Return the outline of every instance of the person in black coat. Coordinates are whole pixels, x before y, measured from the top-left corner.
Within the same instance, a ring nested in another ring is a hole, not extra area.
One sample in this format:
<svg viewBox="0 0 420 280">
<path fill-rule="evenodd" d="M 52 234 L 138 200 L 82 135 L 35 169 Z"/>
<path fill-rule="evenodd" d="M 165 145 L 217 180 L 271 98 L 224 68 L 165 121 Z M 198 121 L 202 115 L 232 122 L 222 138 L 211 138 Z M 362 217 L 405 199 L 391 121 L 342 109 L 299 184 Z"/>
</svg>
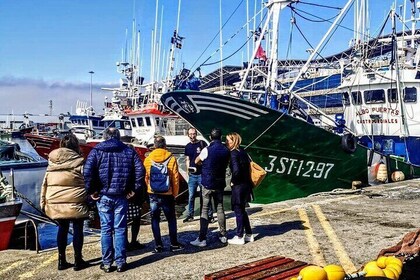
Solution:
<svg viewBox="0 0 420 280">
<path fill-rule="evenodd" d="M 238 133 L 234 132 L 226 135 L 226 144 L 231 153 L 230 167 L 232 175 L 231 183 L 232 193 L 231 199 L 232 209 L 235 213 L 237 226 L 236 230 L 236 234 L 233 238 L 228 240 L 228 244 L 242 245 L 246 242 L 253 242 L 254 238 L 250 224 L 249 218 L 245 209 L 247 202 L 251 201 L 252 185 L 250 171 L 250 158 L 244 149 L 240 148 L 241 141 L 241 137 Z"/>
</svg>

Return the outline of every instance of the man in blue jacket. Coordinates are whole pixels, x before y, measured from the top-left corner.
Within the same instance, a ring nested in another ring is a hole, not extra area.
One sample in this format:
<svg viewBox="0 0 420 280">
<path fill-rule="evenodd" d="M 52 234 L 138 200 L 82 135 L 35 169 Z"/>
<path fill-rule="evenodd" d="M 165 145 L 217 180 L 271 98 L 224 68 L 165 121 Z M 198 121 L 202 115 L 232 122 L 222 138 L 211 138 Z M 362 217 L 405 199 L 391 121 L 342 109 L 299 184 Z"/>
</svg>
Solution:
<svg viewBox="0 0 420 280">
<path fill-rule="evenodd" d="M 96 145 L 89 154 L 84 167 L 85 184 L 88 192 L 97 203 L 101 226 L 102 263 L 100 268 L 107 273 L 111 271 L 112 262 L 115 261 L 117 266 L 117 272 L 122 272 L 126 270 L 126 246 L 128 197 L 130 198 L 141 189 L 145 174 L 145 169 L 139 157 L 135 151 L 120 141 L 120 134 L 118 129 L 114 128 L 109 128 L 105 130 L 103 135 L 104 141 Z"/>
<path fill-rule="evenodd" d="M 212 209 L 217 209 L 217 216 L 220 234 L 219 237 L 220 242 L 225 243 L 227 242 L 226 231 L 226 224 L 223 203 L 223 192 L 226 185 L 226 171 L 230 158 L 230 152 L 225 145 L 221 142 L 222 131 L 215 127 L 211 132 L 211 142 L 209 146 L 204 148 L 195 160 L 195 164 L 202 164 L 202 174 L 201 179 L 203 204 L 201 209 L 200 226 L 200 230 L 199 237 L 195 240 L 189 243 L 195 246 L 204 247 L 207 245 L 206 238 L 208 229 L 209 219 L 208 212 L 210 201 L 213 200 L 215 208 Z"/>
</svg>

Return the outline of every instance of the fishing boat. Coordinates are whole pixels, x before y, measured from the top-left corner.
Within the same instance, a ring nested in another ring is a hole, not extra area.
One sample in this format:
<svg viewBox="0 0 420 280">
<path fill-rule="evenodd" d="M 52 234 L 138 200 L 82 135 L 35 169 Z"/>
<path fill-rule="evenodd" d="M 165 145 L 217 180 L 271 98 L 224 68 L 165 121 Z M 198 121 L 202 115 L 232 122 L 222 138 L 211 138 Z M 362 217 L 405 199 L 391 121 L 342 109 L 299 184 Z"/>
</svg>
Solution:
<svg viewBox="0 0 420 280">
<path fill-rule="evenodd" d="M 263 75 L 266 79 L 260 83 L 266 87 L 262 92 L 247 88 L 249 84 L 247 76 L 252 71 L 252 64 L 247 68 L 236 94 L 225 95 L 208 93 L 201 91 L 176 91 L 164 94 L 160 100 L 166 107 L 190 123 L 202 133 L 209 133 L 213 127 L 221 128 L 224 133 L 237 132 L 242 136 L 242 143 L 254 161 L 260 164 L 267 172 L 267 176 L 259 188 L 255 189 L 255 203 L 268 203 L 306 196 L 318 192 L 330 191 L 336 188 L 348 188 L 354 183 L 366 185 L 376 180 L 370 176 L 378 170 L 372 164 L 377 160 L 381 160 L 382 168 L 386 167 L 385 178 L 381 182 L 418 177 L 420 171 L 419 167 L 401 157 L 391 157 L 379 149 L 373 149 L 357 138 L 358 134 L 342 123 L 338 123 L 312 103 L 296 93 L 296 85 L 307 73 L 311 63 L 318 54 L 336 25 L 342 18 L 354 1 L 349 0 L 345 5 L 321 41 L 310 54 L 306 62 L 298 68 L 292 80 L 287 83 L 287 89 L 282 88 L 286 83 L 278 76 L 277 50 L 275 32 L 270 34 L 275 55 L 267 64 L 272 66 Z M 263 34 L 269 25 L 274 27 L 278 26 L 279 15 L 281 10 L 297 1 L 268 1 L 269 15 L 262 29 Z M 327 130 L 315 125 L 311 116 L 298 103 L 303 103 L 310 109 L 315 111 L 333 124 L 342 128 L 340 132 Z M 244 93 L 255 93 L 260 95 L 256 102 L 244 97 Z M 256 57 L 263 35 L 261 35 L 257 40 L 252 59 Z M 404 176 L 396 176 L 397 172 Z M 350 116 L 345 121 L 350 122 Z M 258 102 L 261 98 L 264 102 Z"/>
<path fill-rule="evenodd" d="M 344 118 L 348 127 L 358 137 L 361 144 L 383 154 L 401 157 L 405 161 L 420 167 L 420 143 L 419 139 L 420 133 L 420 110 L 418 104 L 418 96 L 420 76 L 420 49 L 418 43 L 420 36 L 420 31 L 416 29 L 416 23 L 417 11 L 414 1 L 411 1 L 411 16 L 409 20 L 403 21 L 404 27 L 403 32 L 396 33 L 397 17 L 395 9 L 391 10 L 388 17 L 392 24 L 393 33 L 386 38 L 378 38 L 375 42 L 377 46 L 389 46 L 387 50 L 382 52 L 379 57 L 373 59 L 368 56 L 370 48 L 360 48 L 360 55 L 343 79 L 340 89 L 344 92 Z M 411 23 L 411 29 L 405 31 L 405 25 Z"/>
<path fill-rule="evenodd" d="M 175 88 L 184 77 L 188 76 L 190 71 L 186 69 L 182 69 L 178 75 L 172 78 L 172 74 L 174 67 L 175 55 L 175 51 L 182 47 L 182 38 L 178 33 L 178 26 L 177 26 L 171 39 L 170 53 L 168 59 L 169 63 L 168 67 L 167 76 L 159 81 L 156 69 L 151 71 L 151 77 L 149 82 L 144 85 L 144 78 L 140 74 L 141 70 L 140 59 L 140 34 L 135 32 L 135 26 L 133 23 L 131 50 L 124 49 L 121 61 L 117 62 L 117 72 L 121 74 L 119 87 L 113 88 L 103 88 L 103 90 L 112 92 L 112 97 L 110 102 L 106 99 L 105 113 L 102 121 L 105 123 L 105 127 L 115 126 L 126 133 L 127 137 L 132 137 L 132 142 L 141 144 L 147 146 L 153 146 L 155 136 L 160 135 L 165 137 L 167 146 L 171 151 L 179 154 L 183 153 L 185 145 L 190 142 L 186 132 L 190 126 L 187 122 L 175 114 L 167 110 L 160 102 L 160 96 L 171 88 Z M 152 53 L 152 57 L 156 59 L 157 55 Z M 179 21 L 179 10 L 178 12 L 178 23 Z M 130 57 L 126 56 L 129 52 Z M 203 138 L 200 134 L 199 138 Z"/>
<path fill-rule="evenodd" d="M 48 160 L 48 156 L 51 151 L 60 147 L 60 143 L 61 139 L 58 137 L 49 136 L 32 134 L 25 134 L 24 136 L 26 139 L 36 151 L 40 156 L 47 160 Z M 79 141 L 79 146 L 81 150 L 83 157 L 86 158 L 90 152 L 98 143 L 102 141 L 100 138 L 95 140 L 89 140 L 85 142 Z M 149 149 L 146 146 L 137 144 L 138 143 L 124 142 L 131 145 L 132 145 L 142 160 L 144 160 L 145 156 Z"/>
<path fill-rule="evenodd" d="M 16 139 L 16 142 L 0 140 L 0 169 L 5 179 L 13 186 L 14 186 L 17 193 L 26 199 L 22 206 L 22 211 L 25 211 L 38 214 L 29 203 L 25 203 L 25 201 L 35 202 L 39 201 L 40 190 L 48 162 L 33 151 L 30 151 L 30 146 L 26 143 L 27 146 L 24 151 L 17 142 L 18 140 L 23 144 L 25 144 L 23 139 Z"/>
<path fill-rule="evenodd" d="M 8 248 L 10 239 L 15 223 L 16 218 L 18 217 L 22 206 L 22 200 L 16 197 L 14 193 L 13 185 L 10 185 L 0 170 L 0 251 Z"/>
<path fill-rule="evenodd" d="M 88 138 L 93 138 L 98 135 L 102 133 L 104 129 L 103 122 L 101 124 L 102 116 L 97 116 L 92 106 L 88 106 L 86 102 L 80 101 L 78 100 L 76 104 L 76 114 L 70 115 L 69 119 L 70 123 L 70 128 L 73 134 L 75 134 L 78 139 L 84 140 Z"/>
<path fill-rule="evenodd" d="M 40 135 L 38 134 L 28 133 L 23 136 L 31 145 L 42 158 L 48 160 L 48 156 L 51 151 L 60 147 L 61 138 L 57 136 Z M 92 149 L 98 142 L 83 142 L 79 139 L 79 145 L 83 156 L 86 158 L 89 153 Z"/>
</svg>

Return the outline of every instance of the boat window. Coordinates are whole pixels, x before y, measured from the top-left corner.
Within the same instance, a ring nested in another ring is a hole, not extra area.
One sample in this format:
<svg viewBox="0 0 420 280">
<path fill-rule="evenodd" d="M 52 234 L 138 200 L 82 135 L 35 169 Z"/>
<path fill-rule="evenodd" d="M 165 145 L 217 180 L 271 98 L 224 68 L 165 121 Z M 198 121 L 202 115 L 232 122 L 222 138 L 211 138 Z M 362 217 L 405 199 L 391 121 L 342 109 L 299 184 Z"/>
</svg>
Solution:
<svg viewBox="0 0 420 280">
<path fill-rule="evenodd" d="M 349 94 L 348 92 L 343 92 L 342 96 L 343 102 L 344 105 L 346 106 L 350 105 L 350 101 Z"/>
<path fill-rule="evenodd" d="M 352 98 L 353 100 L 353 104 L 356 105 L 361 105 L 362 103 L 362 96 L 360 91 L 353 91 L 355 92 L 351 92 Z"/>
<path fill-rule="evenodd" d="M 417 100 L 417 89 L 414 87 L 407 87 L 405 88 L 404 89 L 403 95 L 404 97 L 404 102 L 416 102 Z"/>
<path fill-rule="evenodd" d="M 391 103 L 397 103 L 398 101 L 398 93 L 396 88 L 392 88 L 387 90 L 388 100 Z"/>
<path fill-rule="evenodd" d="M 144 126 L 144 121 L 142 117 L 138 117 L 137 120 L 138 125 L 139 127 Z"/>
<path fill-rule="evenodd" d="M 130 122 L 129 121 L 125 121 L 124 124 L 124 129 L 129 130 L 131 129 Z"/>
<path fill-rule="evenodd" d="M 151 126 L 151 121 L 150 117 L 145 117 L 146 124 L 147 126 Z"/>
<path fill-rule="evenodd" d="M 115 127 L 118 129 L 122 129 L 122 126 L 120 121 L 115 121 L 114 124 L 115 122 Z"/>
<path fill-rule="evenodd" d="M 158 117 L 155 118 L 156 124 L 156 126 L 159 127 L 160 125 L 160 118 Z"/>
<path fill-rule="evenodd" d="M 376 89 L 374 90 L 368 90 L 364 91 L 364 96 L 365 102 L 366 104 L 377 103 L 384 103 L 385 101 L 385 91 L 382 89 Z"/>
<path fill-rule="evenodd" d="M 131 120 L 131 123 L 132 127 L 136 127 L 136 123 L 134 118 L 129 119 Z"/>
</svg>

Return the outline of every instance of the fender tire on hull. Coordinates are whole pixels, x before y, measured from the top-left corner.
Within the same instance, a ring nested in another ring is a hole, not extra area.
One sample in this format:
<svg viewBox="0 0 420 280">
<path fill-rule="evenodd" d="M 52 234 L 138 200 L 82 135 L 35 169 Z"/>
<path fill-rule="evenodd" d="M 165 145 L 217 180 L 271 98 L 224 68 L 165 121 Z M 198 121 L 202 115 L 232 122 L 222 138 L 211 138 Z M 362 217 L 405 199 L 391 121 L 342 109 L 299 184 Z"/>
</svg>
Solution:
<svg viewBox="0 0 420 280">
<path fill-rule="evenodd" d="M 344 136 L 343 134 L 341 141 L 341 145 L 343 149 L 346 153 L 354 153 L 357 147 L 357 139 L 354 135 L 350 134 L 345 134 Z"/>
</svg>

